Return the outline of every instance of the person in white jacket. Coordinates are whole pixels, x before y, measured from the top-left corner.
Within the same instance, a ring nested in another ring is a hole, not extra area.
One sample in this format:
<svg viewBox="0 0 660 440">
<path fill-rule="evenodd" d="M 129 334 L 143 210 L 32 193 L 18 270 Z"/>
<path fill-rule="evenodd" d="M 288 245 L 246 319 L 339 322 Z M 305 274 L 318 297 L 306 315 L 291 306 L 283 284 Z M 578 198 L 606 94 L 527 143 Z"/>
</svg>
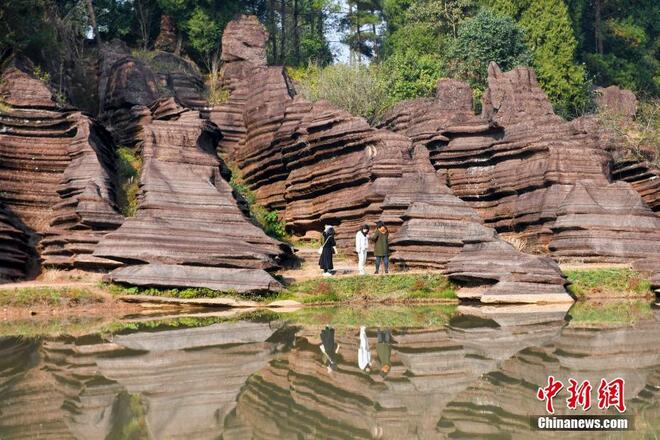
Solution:
<svg viewBox="0 0 660 440">
<path fill-rule="evenodd" d="M 365 223 L 361 228 L 356 234 L 355 241 L 356 251 L 358 255 L 358 270 L 360 275 L 365 275 L 365 265 L 367 257 L 368 250 L 369 236 L 369 228 Z"/>
</svg>

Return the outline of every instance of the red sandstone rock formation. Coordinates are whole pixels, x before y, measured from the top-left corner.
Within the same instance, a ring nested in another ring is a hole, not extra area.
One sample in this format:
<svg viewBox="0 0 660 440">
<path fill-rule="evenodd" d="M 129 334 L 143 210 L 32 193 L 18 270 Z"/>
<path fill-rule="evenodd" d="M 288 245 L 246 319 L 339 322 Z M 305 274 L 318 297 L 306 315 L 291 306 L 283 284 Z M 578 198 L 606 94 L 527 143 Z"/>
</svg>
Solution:
<svg viewBox="0 0 660 440">
<path fill-rule="evenodd" d="M 238 207 L 231 188 L 221 173 L 221 164 L 214 151 L 220 134 L 214 126 L 200 117 L 199 113 L 178 107 L 170 97 L 151 106 L 152 122 L 144 126 L 145 138 L 141 148 L 144 163 L 140 181 L 141 189 L 139 206 L 135 216 L 126 220 L 118 230 L 104 238 L 95 250 L 94 255 L 132 264 L 144 265 L 139 270 L 131 268 L 121 269 L 110 274 L 110 279 L 131 283 L 177 287 L 193 286 L 214 288 L 228 274 L 228 268 L 255 270 L 239 272 L 231 276 L 247 275 L 233 287 L 241 291 L 269 290 L 278 284 L 263 270 L 275 270 L 290 254 L 290 249 L 269 237 L 249 220 Z M 185 266 L 201 266 L 205 270 L 195 270 Z M 146 282 L 155 279 L 159 282 Z"/>
<path fill-rule="evenodd" d="M 596 94 L 595 100 L 599 112 L 604 113 L 612 113 L 616 115 L 623 116 L 630 119 L 634 118 L 637 111 L 637 99 L 635 95 L 632 91 L 626 89 L 622 89 L 617 86 L 610 86 L 605 88 L 598 88 L 595 90 Z"/>
<path fill-rule="evenodd" d="M 116 266 L 116 263 L 90 256 L 94 246 L 105 233 L 118 227 L 122 219 L 115 207 L 111 175 L 113 168 L 112 145 L 106 132 L 92 120 L 78 112 L 64 111 L 57 107 L 48 88 L 40 81 L 28 73 L 29 66 L 18 67 L 20 62 L 3 73 L 0 95 L 9 108 L 0 115 L 0 199 L 8 210 L 21 220 L 23 233 L 43 235 L 41 256 L 44 264 L 59 267 L 93 267 Z"/>
<path fill-rule="evenodd" d="M 567 123 L 555 115 L 549 102 L 538 85 L 533 71 L 524 67 L 503 74 L 495 64 L 489 67 L 488 89 L 484 94 L 482 116 L 477 116 L 472 113 L 471 92 L 466 84 L 450 80 L 440 80 L 436 99 L 413 100 L 396 105 L 386 116 L 383 126 L 407 135 L 416 145 L 426 147 L 435 168 L 454 193 L 470 204 L 497 231 L 521 241 L 526 249 L 541 252 L 550 252 L 556 258 L 570 257 L 598 261 L 632 261 L 643 257 L 646 251 L 656 256 L 660 251 L 657 246 L 643 243 L 643 237 L 655 239 L 659 226 L 648 208 L 628 185 L 612 185 L 609 180 L 612 157 L 602 139 L 598 126 L 592 118 L 581 118 Z M 648 174 L 640 173 L 638 188 L 650 200 L 654 200 L 653 182 Z M 590 193 L 599 200 L 576 200 L 575 186 L 590 187 Z M 635 208 L 625 212 L 618 208 L 627 204 Z M 610 206 L 602 200 L 612 196 Z"/>
<path fill-rule="evenodd" d="M 267 33 L 256 17 L 243 15 L 237 20 L 230 21 L 223 32 L 221 61 L 223 62 L 223 74 L 220 86 L 231 93 L 227 101 L 214 107 L 210 113 L 210 119 L 219 127 L 223 134 L 223 138 L 220 142 L 218 149 L 220 153 L 231 155 L 245 136 L 246 130 L 243 115 L 247 98 L 252 88 L 263 86 L 255 77 L 259 71 L 266 68 L 266 49 Z"/>
<path fill-rule="evenodd" d="M 174 52 L 176 48 L 177 42 L 176 27 L 174 23 L 170 17 L 162 13 L 160 23 L 160 31 L 158 36 L 155 42 L 155 49 L 170 52 Z"/>
<path fill-rule="evenodd" d="M 18 219 L 0 203 L 0 283 L 25 278 L 28 274 L 28 268 L 33 252 L 29 244 L 29 238 L 23 225 L 21 225 Z"/>
<path fill-rule="evenodd" d="M 628 161 L 616 162 L 612 170 L 612 177 L 616 180 L 620 180 L 630 183 L 633 188 L 638 192 L 648 206 L 658 215 L 660 215 L 660 169 L 646 162 Z"/>
<path fill-rule="evenodd" d="M 174 97 L 178 103 L 185 107 L 201 111 L 207 108 L 205 88 L 201 74 L 195 64 L 184 58 L 168 52 L 157 52 L 151 55 L 146 62 L 131 55 L 127 47 L 119 43 L 111 43 L 102 46 L 99 73 L 99 86 L 100 116 L 118 145 L 134 146 L 143 140 L 143 126 L 150 122 L 151 114 L 148 108 L 153 102 L 162 97 Z"/>
<path fill-rule="evenodd" d="M 255 18 L 243 17 L 229 25 L 222 44 L 227 47 L 224 82 L 233 86 L 231 113 L 225 106 L 216 107 L 210 117 L 222 127 L 227 127 L 232 137 L 229 143 L 220 144 L 220 151 L 239 166 L 246 182 L 255 192 L 260 203 L 272 209 L 283 210 L 288 230 L 301 236 L 330 224 L 336 225 L 338 245 L 345 250 L 351 249 L 354 234 L 361 224 L 384 219 L 392 230 L 393 260 L 404 266 L 446 268 L 457 258 L 452 276 L 459 280 L 482 285 L 494 285 L 502 281 L 500 296 L 495 295 L 496 289 L 481 290 L 474 294 L 486 301 L 511 301 L 510 294 L 517 289 L 534 289 L 536 283 L 547 301 L 571 301 L 563 288 L 565 282 L 555 262 L 521 254 L 485 227 L 477 213 L 464 202 L 455 197 L 436 174 L 430 162 L 426 149 L 413 146 L 408 138 L 388 130 L 371 128 L 363 118 L 355 117 L 323 101 L 311 103 L 297 96 L 282 67 L 265 67 L 265 31 L 255 29 Z M 471 104 L 471 91 L 465 86 L 455 93 L 447 88 L 447 112 L 456 112 Z M 487 261 L 479 268 L 469 264 L 470 259 Z M 521 302 L 537 301 L 541 296 L 528 295 Z M 488 128 L 488 124 L 479 123 L 477 129 Z M 435 134 L 436 126 L 426 130 Z M 460 257 L 467 251 L 470 257 Z"/>
</svg>

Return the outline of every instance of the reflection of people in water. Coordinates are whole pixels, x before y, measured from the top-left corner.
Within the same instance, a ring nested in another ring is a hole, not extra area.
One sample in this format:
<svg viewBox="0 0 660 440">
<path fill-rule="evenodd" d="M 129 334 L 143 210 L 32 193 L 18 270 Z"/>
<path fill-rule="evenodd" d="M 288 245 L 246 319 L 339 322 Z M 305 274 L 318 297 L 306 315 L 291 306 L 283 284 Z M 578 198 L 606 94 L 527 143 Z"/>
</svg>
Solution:
<svg viewBox="0 0 660 440">
<path fill-rule="evenodd" d="M 320 349 L 325 356 L 324 357 L 326 360 L 328 365 L 327 367 L 329 372 L 335 371 L 337 368 L 337 354 L 339 350 L 339 345 L 335 343 L 335 331 L 333 327 L 326 326 L 321 332 L 320 336 L 321 342 Z"/>
<path fill-rule="evenodd" d="M 390 329 L 384 331 L 378 330 L 377 335 L 377 341 L 376 350 L 381 367 L 380 372 L 381 376 L 385 377 L 390 371 L 391 367 L 391 351 L 392 337 Z"/>
<path fill-rule="evenodd" d="M 368 343 L 365 326 L 361 326 L 359 334 L 360 344 L 358 350 L 358 365 L 360 369 L 366 372 L 371 372 L 371 355 Z"/>
</svg>

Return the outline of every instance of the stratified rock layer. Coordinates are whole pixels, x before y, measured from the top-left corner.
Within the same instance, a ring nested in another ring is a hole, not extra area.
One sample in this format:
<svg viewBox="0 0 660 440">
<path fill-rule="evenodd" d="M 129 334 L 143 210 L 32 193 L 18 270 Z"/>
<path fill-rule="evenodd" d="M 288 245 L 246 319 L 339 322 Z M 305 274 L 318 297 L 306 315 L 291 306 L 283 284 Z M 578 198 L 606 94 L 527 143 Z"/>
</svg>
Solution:
<svg viewBox="0 0 660 440">
<path fill-rule="evenodd" d="M 517 288 L 530 294 L 526 301 L 572 301 L 563 288 L 565 283 L 556 264 L 520 253 L 497 237 L 494 232 L 483 225 L 480 217 L 470 206 L 453 195 L 432 168 L 426 148 L 413 146 L 409 138 L 388 130 L 372 128 L 363 118 L 356 117 L 323 101 L 312 103 L 296 96 L 291 82 L 282 67 L 265 67 L 265 31 L 255 29 L 255 19 L 244 16 L 229 25 L 223 39 L 225 62 L 225 83 L 233 85 L 230 100 L 237 106 L 230 112 L 223 107 L 215 107 L 210 118 L 229 128 L 233 141 L 219 147 L 220 152 L 237 164 L 246 183 L 255 193 L 259 202 L 269 208 L 281 210 L 289 231 L 300 236 L 322 229 L 325 224 L 335 225 L 338 246 L 346 250 L 352 249 L 355 231 L 364 223 L 372 224 L 379 220 L 385 221 L 392 233 L 392 260 L 402 266 L 446 269 L 451 260 L 470 248 L 472 258 L 487 258 L 491 261 L 509 259 L 522 275 L 506 279 L 513 284 L 504 290 L 509 294 Z M 481 269 L 466 270 L 469 259 L 465 257 L 455 279 L 482 285 L 487 277 L 474 275 Z M 486 284 L 493 285 L 506 278 L 506 272 L 512 268 L 505 265 L 492 265 Z M 454 107 L 459 108 L 465 105 L 465 95 L 458 93 Z M 243 109 L 238 123 L 236 109 Z M 534 299 L 534 292 L 544 293 Z"/>
<path fill-rule="evenodd" d="M 637 107 L 638 103 L 635 94 L 631 91 L 626 89 L 622 89 L 617 86 L 610 86 L 605 88 L 599 88 L 595 89 L 595 101 L 599 112 L 604 113 L 609 113 L 620 116 L 623 116 L 630 119 L 634 118 L 637 111 Z"/>
<path fill-rule="evenodd" d="M 206 92 L 202 77 L 197 67 L 189 60 L 168 52 L 159 51 L 148 54 L 142 59 L 133 57 L 125 46 L 118 43 L 112 43 L 102 46 L 99 73 L 99 85 L 100 117 L 118 145 L 135 146 L 143 140 L 143 127 L 150 122 L 151 114 L 148 107 L 161 97 L 173 97 L 177 102 L 185 107 L 201 111 L 207 108 Z"/>
<path fill-rule="evenodd" d="M 549 247 L 555 257 L 575 257 L 587 261 L 628 262 L 660 255 L 660 219 L 648 207 L 634 190 L 626 182 L 618 182 L 606 185 L 588 181 L 580 181 L 575 184 L 570 192 L 562 202 L 557 213 L 557 218 L 552 227 L 553 235 Z"/>
<path fill-rule="evenodd" d="M 567 123 L 554 114 L 550 102 L 537 84 L 535 74 L 531 69 L 518 68 L 504 74 L 494 63 L 489 66 L 488 88 L 484 94 L 482 116 L 475 116 L 472 111 L 471 91 L 467 84 L 452 80 L 439 80 L 436 98 L 408 101 L 395 106 L 384 118 L 383 127 L 405 134 L 417 145 L 428 149 L 431 161 L 440 176 L 457 196 L 464 200 L 485 219 L 486 224 L 517 241 L 521 248 L 541 253 L 549 253 L 556 258 L 577 258 L 592 261 L 611 261 L 630 262 L 643 257 L 645 251 L 657 256 L 660 251 L 656 245 L 643 243 L 643 237 L 655 239 L 658 230 L 650 210 L 628 184 L 610 184 L 611 155 L 593 118 L 581 118 Z M 639 182 L 636 189 L 652 203 L 657 194 L 652 177 L 638 168 L 629 173 L 629 180 Z M 577 200 L 577 187 L 590 189 L 591 199 Z M 632 210 L 620 209 L 624 204 Z M 580 213 L 579 220 L 571 213 Z M 612 198 L 609 204 L 603 201 Z"/>
<path fill-rule="evenodd" d="M 282 261 L 290 256 L 290 248 L 268 237 L 243 214 L 234 198 L 232 189 L 221 174 L 221 164 L 214 152 L 219 134 L 215 126 L 200 117 L 199 113 L 178 107 L 171 98 L 152 105 L 152 122 L 144 126 L 145 140 L 141 147 L 143 162 L 138 209 L 134 217 L 127 219 L 119 229 L 105 237 L 93 254 L 131 264 L 149 264 L 272 270 L 279 268 Z M 218 285 L 218 275 L 212 271 L 191 270 L 187 271 L 189 286 L 212 287 Z M 139 270 L 116 271 L 116 280 L 144 285 L 143 276 L 152 277 L 159 272 L 159 266 Z M 251 276 L 252 285 L 236 285 L 243 290 L 268 290 L 275 280 L 263 271 L 263 276 Z M 184 268 L 171 271 L 172 286 L 182 286 L 181 275 Z M 155 285 L 166 284 L 166 278 Z"/>
<path fill-rule="evenodd" d="M 80 113 L 60 110 L 51 99 L 51 93 L 42 82 L 27 73 L 27 67 L 21 68 L 13 66 L 4 71 L 0 93 L 8 107 L 0 116 L 0 201 L 4 202 L 6 208 L 20 219 L 24 233 L 43 235 L 41 256 L 44 264 L 59 267 L 93 267 L 116 266 L 116 263 L 90 256 L 94 246 L 105 233 L 118 227 L 122 219 L 116 210 L 112 183 L 113 159 L 112 144 L 107 133 L 92 120 Z"/>
<path fill-rule="evenodd" d="M 32 250 L 29 244 L 29 238 L 19 220 L 0 203 L 0 283 L 23 278 L 28 274 L 28 266 L 31 259 Z"/>
<path fill-rule="evenodd" d="M 658 215 L 660 215 L 660 169 L 646 162 L 625 161 L 615 163 L 612 171 L 612 175 L 615 180 L 621 180 L 630 183 L 633 188 L 638 192 L 648 206 Z"/>
</svg>

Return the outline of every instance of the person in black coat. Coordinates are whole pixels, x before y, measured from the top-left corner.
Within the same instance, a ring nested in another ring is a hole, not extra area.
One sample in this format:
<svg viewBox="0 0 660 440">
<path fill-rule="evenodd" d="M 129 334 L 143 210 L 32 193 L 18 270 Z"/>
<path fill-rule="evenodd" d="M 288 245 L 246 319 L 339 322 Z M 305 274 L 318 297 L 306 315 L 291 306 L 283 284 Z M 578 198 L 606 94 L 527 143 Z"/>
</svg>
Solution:
<svg viewBox="0 0 660 440">
<path fill-rule="evenodd" d="M 323 271 L 323 276 L 331 276 L 333 269 L 333 259 L 334 249 L 336 245 L 334 235 L 334 229 L 330 226 L 326 226 L 323 235 L 323 243 L 320 249 L 320 253 L 319 266 Z"/>
</svg>

